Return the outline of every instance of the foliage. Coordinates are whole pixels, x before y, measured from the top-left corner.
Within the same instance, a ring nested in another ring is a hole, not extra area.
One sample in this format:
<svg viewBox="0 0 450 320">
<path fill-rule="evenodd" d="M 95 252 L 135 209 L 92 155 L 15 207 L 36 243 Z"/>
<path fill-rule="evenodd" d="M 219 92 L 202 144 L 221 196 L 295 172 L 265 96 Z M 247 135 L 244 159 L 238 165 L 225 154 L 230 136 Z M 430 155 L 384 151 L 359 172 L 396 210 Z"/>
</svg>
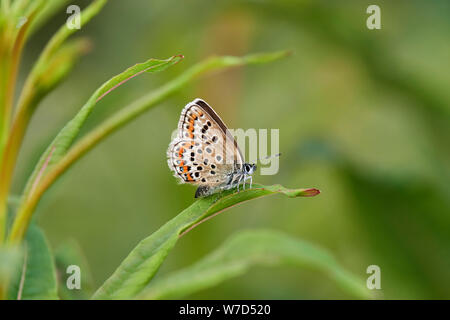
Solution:
<svg viewBox="0 0 450 320">
<path fill-rule="evenodd" d="M 298 189 L 290 190 L 278 185 L 270 186 L 255 185 L 252 189 L 247 189 L 238 193 L 234 190 L 229 190 L 200 199 L 195 202 L 149 237 L 141 241 L 137 247 L 133 250 L 114 273 L 97 291 L 94 295 L 94 299 L 121 299 L 133 297 L 141 291 L 149 282 L 153 277 L 168 254 L 172 249 L 180 237 L 190 230 L 206 220 L 242 202 L 261 197 L 277 193 L 281 193 L 290 197 L 305 197 L 318 195 L 319 191 L 315 189 Z"/>
<path fill-rule="evenodd" d="M 226 56 L 212 57 L 194 66 L 170 82 L 119 111 L 82 138 L 78 143 L 74 143 L 87 119 L 99 101 L 116 88 L 140 74 L 161 72 L 179 62 L 184 56 L 178 55 L 165 60 L 152 59 L 129 68 L 107 81 L 96 90 L 76 115 L 63 127 L 43 153 L 30 176 L 20 199 L 9 195 L 13 171 L 22 141 L 31 118 L 43 97 L 53 90 L 70 72 L 79 56 L 86 51 L 90 44 L 84 39 L 68 41 L 68 37 L 77 30 L 62 26 L 50 40 L 28 75 L 18 101 L 15 116 L 10 117 L 17 71 L 20 60 L 21 50 L 29 33 L 35 31 L 46 17 L 63 5 L 65 1 L 43 2 L 16 1 L 11 5 L 5 1 L 1 10 L 2 60 L 3 66 L 1 94 L 0 175 L 0 232 L 1 257 L 0 280 L 2 297 L 13 299 L 58 299 L 60 295 L 66 298 L 80 298 L 63 289 L 64 282 L 62 277 L 67 266 L 75 261 L 87 268 L 79 249 L 73 243 L 62 248 L 56 255 L 57 268 L 47 241 L 41 229 L 35 225 L 30 226 L 36 206 L 46 190 L 77 160 L 105 137 L 169 96 L 202 74 L 240 65 L 267 63 L 289 55 L 287 51 L 264 54 L 255 54 L 242 57 Z M 290 197 L 313 196 L 320 192 L 316 189 L 302 189 L 290 190 L 278 185 L 270 186 L 257 185 L 240 193 L 230 190 L 198 200 L 148 238 L 144 239 L 115 272 L 97 291 L 93 297 L 99 299 L 133 298 L 147 285 L 179 238 L 200 223 L 239 203 L 271 194 L 281 193 Z M 81 13 L 81 25 L 85 24 L 100 11 L 107 0 L 96 0 Z M 7 222 L 8 209 L 13 212 L 11 228 Z M 275 252 L 288 248 L 289 244 L 280 243 Z M 341 272 L 331 259 L 328 268 Z M 299 245 L 299 252 L 312 249 Z M 8 206 L 9 199 L 14 199 L 14 206 Z M 83 286 L 90 286 L 89 282 L 84 281 Z M 255 250 L 247 243 L 250 251 Z M 18 25 L 18 32 L 12 25 Z"/>
<path fill-rule="evenodd" d="M 236 234 L 213 252 L 193 265 L 177 271 L 155 281 L 138 296 L 139 299 L 163 299 L 174 298 L 187 295 L 206 288 L 214 286 L 230 278 L 243 275 L 254 265 L 271 266 L 282 264 L 291 264 L 324 272 L 339 286 L 353 297 L 367 299 L 371 297 L 362 280 L 357 278 L 337 264 L 327 251 L 311 244 L 272 230 L 248 230 Z"/>
<path fill-rule="evenodd" d="M 68 0 L 3 0 L 0 11 L 0 298 L 44 299 L 136 299 L 252 297 L 285 298 L 369 298 L 383 296 L 390 299 L 433 298 L 441 299 L 450 297 L 450 231 L 449 207 L 449 103 L 448 16 L 449 4 L 442 1 L 431 4 L 392 2 L 382 4 L 382 30 L 365 29 L 366 4 L 350 0 L 337 4 L 313 1 L 195 1 L 181 5 L 174 0 L 130 3 L 126 8 L 110 1 L 101 20 L 92 20 L 108 1 L 94 0 L 81 12 L 82 33 L 62 25 Z M 165 166 L 164 153 L 181 106 L 197 95 L 212 103 L 229 125 L 247 127 L 280 128 L 281 166 L 277 176 L 259 176 L 254 188 L 236 193 L 232 190 L 193 202 L 190 188 L 176 185 Z M 324 194 L 311 201 L 275 197 L 238 206 L 242 202 L 275 193 L 290 196 L 315 195 L 316 189 L 286 189 L 274 184 L 279 181 L 292 186 L 310 185 L 319 187 Z M 382 267 L 382 295 L 373 295 L 365 289 L 366 267 L 374 263 Z M 82 291 L 65 289 L 66 269 L 71 263 L 82 266 Z M 233 206 L 233 213 L 191 231 L 194 227 Z M 143 61 L 150 56 L 171 58 L 149 60 L 126 69 L 135 61 Z M 263 52 L 287 47 L 292 50 L 246 55 L 247 52 Z M 41 49 L 42 41 L 52 31 L 57 31 Z M 68 236 L 77 238 L 77 242 L 65 242 Z M 93 54 L 78 61 L 93 49 Z M 258 64 L 261 68 L 243 67 Z"/>
</svg>

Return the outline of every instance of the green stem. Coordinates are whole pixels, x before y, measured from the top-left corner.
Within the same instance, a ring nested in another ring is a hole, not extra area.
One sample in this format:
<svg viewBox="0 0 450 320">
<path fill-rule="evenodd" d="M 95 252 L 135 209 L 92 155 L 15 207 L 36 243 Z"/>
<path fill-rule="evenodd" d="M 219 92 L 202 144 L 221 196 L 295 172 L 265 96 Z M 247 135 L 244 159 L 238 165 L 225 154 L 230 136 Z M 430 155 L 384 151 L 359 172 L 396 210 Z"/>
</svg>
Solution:
<svg viewBox="0 0 450 320">
<path fill-rule="evenodd" d="M 1 147 L 0 158 L 1 160 L 3 156 L 3 151 L 9 131 L 9 127 L 11 118 L 17 75 L 24 45 L 27 39 L 29 26 L 36 16 L 44 3 L 43 1 L 37 1 L 24 16 L 26 19 L 25 23 L 17 31 L 18 16 L 24 8 L 20 4 L 12 10 L 7 18 L 5 28 L 5 37 L 3 45 L 5 45 L 5 60 L 2 86 L 5 90 L 1 100 L 2 106 L 2 123 L 0 126 Z"/>
<path fill-rule="evenodd" d="M 7 124 L 8 119 L 6 115 L 7 114 L 9 90 L 9 75 L 11 67 L 11 62 L 12 48 L 14 41 L 13 35 L 11 34 L 10 27 L 10 22 L 2 15 L 1 27 L 0 32 L 0 163 L 2 157 L 4 146 L 6 136 L 5 135 Z"/>
<path fill-rule="evenodd" d="M 9 127 L 10 115 L 14 86 L 11 77 L 15 78 L 14 74 L 13 57 L 14 48 L 16 49 L 21 47 L 14 44 L 17 43 L 14 32 L 11 27 L 12 22 L 2 15 L 2 21 L 0 39 L 0 166 L 3 162 L 3 157 L 6 137 Z M 7 195 L 2 195 L 1 186 L 0 188 L 0 245 L 4 241 L 6 225 L 6 201 Z M 5 14 L 6 8 L 2 7 L 2 14 Z M 0 176 L 0 184 L 3 182 Z"/>
<path fill-rule="evenodd" d="M 5 90 L 1 97 L 1 102 L 2 124 L 0 124 L 0 165 L 2 169 L 0 169 L 0 245 L 4 240 L 6 232 L 7 199 L 12 175 L 12 170 L 3 170 L 3 165 L 8 165 L 15 162 L 15 159 L 12 160 L 8 158 L 10 152 L 6 152 L 5 145 L 9 131 L 10 122 L 17 76 L 18 71 L 23 48 L 27 38 L 27 33 L 30 23 L 34 18 L 38 12 L 43 2 L 36 4 L 28 16 L 26 21 L 15 36 L 14 28 L 15 19 L 8 21 L 5 34 L 11 36 L 10 40 L 13 44 L 10 51 L 5 52 L 5 68 L 2 73 L 2 81 L 0 84 Z M 5 43 L 9 43 L 8 38 L 5 38 Z"/>
<path fill-rule="evenodd" d="M 9 133 L 3 153 L 3 157 L 0 153 L 0 170 L 0 244 L 4 238 L 5 232 L 6 211 L 7 209 L 6 203 L 12 179 L 13 172 L 21 145 L 29 122 L 36 106 L 44 95 L 39 95 L 39 90 L 37 90 L 38 82 L 43 73 L 48 71 L 47 67 L 57 51 L 68 37 L 78 30 L 76 29 L 70 29 L 64 24 L 51 39 L 45 47 L 26 80 L 18 101 L 17 108 L 10 133 Z M 96 0 L 81 13 L 81 25 L 85 24 L 93 18 L 101 9 L 108 0 Z M 11 107 L 4 111 L 4 114 L 9 120 Z M 21 27 L 25 30 L 32 20 L 34 13 L 27 21 L 27 26 Z M 24 42 L 20 40 L 20 45 L 17 49 L 21 51 Z M 8 128 L 4 126 L 4 134 L 1 136 L 6 137 Z M 17 69 L 13 74 L 15 80 Z M 9 101 L 7 105 L 11 105 L 13 101 Z M 13 81 L 8 80 L 8 83 L 16 83 Z"/>
</svg>

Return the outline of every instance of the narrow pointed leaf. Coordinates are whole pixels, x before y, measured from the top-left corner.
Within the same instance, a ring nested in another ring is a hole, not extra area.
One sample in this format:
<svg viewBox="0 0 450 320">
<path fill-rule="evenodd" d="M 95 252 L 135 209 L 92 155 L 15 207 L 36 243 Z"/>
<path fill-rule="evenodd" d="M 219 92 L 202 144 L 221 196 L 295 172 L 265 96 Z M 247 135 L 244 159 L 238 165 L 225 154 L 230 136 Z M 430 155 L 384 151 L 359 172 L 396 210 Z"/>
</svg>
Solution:
<svg viewBox="0 0 450 320">
<path fill-rule="evenodd" d="M 21 240 L 31 220 L 32 210 L 39 199 L 42 191 L 36 196 L 34 195 L 30 196 L 36 189 L 48 170 L 62 158 L 67 152 L 80 131 L 87 118 L 99 100 L 107 94 L 122 84 L 142 73 L 147 72 L 152 73 L 162 71 L 171 66 L 179 62 L 184 56 L 174 56 L 166 60 L 152 59 L 129 68 L 120 74 L 112 78 L 106 82 L 98 89 L 95 92 L 72 120 L 68 122 L 62 130 L 58 134 L 42 155 L 28 180 L 22 197 L 22 201 L 12 227 L 8 240 L 11 242 L 17 242 Z"/>
<path fill-rule="evenodd" d="M 125 108 L 119 111 L 105 121 L 81 139 L 63 155 L 56 153 L 56 159 L 61 159 L 55 164 L 55 155 L 53 154 L 56 149 L 52 144 L 43 155 L 27 183 L 25 190 L 22 204 L 18 210 L 17 218 L 13 225 L 9 238 L 9 242 L 16 242 L 20 240 L 26 229 L 31 216 L 42 195 L 73 163 L 79 159 L 88 151 L 105 138 L 137 117 L 201 75 L 208 72 L 223 70 L 227 68 L 235 67 L 250 64 L 262 64 L 280 59 L 289 55 L 290 51 L 281 51 L 277 52 L 254 54 L 241 57 L 225 56 L 215 56 L 207 59 L 195 65 L 173 80 L 167 83 L 158 89 L 144 96 Z M 107 90 L 99 95 L 99 97 L 110 91 Z M 122 82 L 120 82 L 110 88 L 114 88 Z M 31 190 L 34 193 L 28 198 Z M 47 168 L 51 165 L 51 169 Z"/>
<path fill-rule="evenodd" d="M 25 191 L 25 196 L 29 192 L 34 182 L 45 162 L 49 159 L 48 166 L 49 167 L 58 162 L 61 157 L 65 154 L 78 134 L 81 128 L 98 101 L 107 94 L 125 82 L 144 72 L 154 73 L 164 70 L 180 61 L 183 56 L 174 56 L 166 60 L 150 59 L 146 62 L 137 64 L 129 68 L 123 72 L 107 81 L 98 89 L 95 92 L 72 120 L 68 122 L 64 128 L 60 131 L 41 157 L 28 182 Z M 51 153 L 51 159 L 48 158 Z"/>
<path fill-rule="evenodd" d="M 278 193 L 293 197 L 309 196 L 320 193 L 317 189 L 288 189 L 278 185 L 268 186 L 258 185 L 254 184 L 254 187 L 238 193 L 233 190 L 224 191 L 196 201 L 190 206 L 164 225 L 149 237 L 141 241 L 131 252 L 109 279 L 100 287 L 94 295 L 93 299 L 126 299 L 134 297 L 137 294 L 149 283 L 168 254 L 174 246 L 181 235 L 190 230 L 203 221 L 233 206 L 246 201 L 257 198 Z"/>
<path fill-rule="evenodd" d="M 251 230 L 237 233 L 213 252 L 193 265 L 170 274 L 154 282 L 137 297 L 141 299 L 164 299 L 180 297 L 217 285 L 225 280 L 245 274 L 253 266 L 259 265 L 264 266 L 275 266 L 285 264 L 316 270 L 324 273 L 353 298 L 370 298 L 371 296 L 363 281 L 341 267 L 332 256 L 324 249 L 309 243 L 272 230 Z"/>
</svg>

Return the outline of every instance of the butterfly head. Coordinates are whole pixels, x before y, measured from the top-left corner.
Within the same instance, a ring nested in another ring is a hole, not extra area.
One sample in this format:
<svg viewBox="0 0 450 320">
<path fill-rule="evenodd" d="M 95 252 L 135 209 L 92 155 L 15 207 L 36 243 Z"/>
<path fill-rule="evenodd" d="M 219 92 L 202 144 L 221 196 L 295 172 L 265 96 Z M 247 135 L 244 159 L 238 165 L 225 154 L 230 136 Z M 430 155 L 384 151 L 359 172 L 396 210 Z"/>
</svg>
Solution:
<svg viewBox="0 0 450 320">
<path fill-rule="evenodd" d="M 256 170 L 257 169 L 257 165 L 256 164 L 246 163 L 245 163 L 243 167 L 243 169 L 244 173 L 248 175 L 252 175 Z"/>
</svg>

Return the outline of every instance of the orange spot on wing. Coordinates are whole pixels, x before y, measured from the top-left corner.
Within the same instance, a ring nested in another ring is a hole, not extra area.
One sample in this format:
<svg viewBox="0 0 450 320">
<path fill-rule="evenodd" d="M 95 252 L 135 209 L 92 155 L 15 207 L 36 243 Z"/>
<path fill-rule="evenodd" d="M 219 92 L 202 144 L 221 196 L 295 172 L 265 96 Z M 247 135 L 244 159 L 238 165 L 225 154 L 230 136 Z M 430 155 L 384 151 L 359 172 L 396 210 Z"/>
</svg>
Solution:
<svg viewBox="0 0 450 320">
<path fill-rule="evenodd" d="M 189 130 L 188 128 L 190 138 L 193 138 L 194 137 L 193 133 L 194 129 L 194 121 L 196 118 L 192 119 L 190 119 L 189 124 L 190 122 Z"/>
<path fill-rule="evenodd" d="M 188 173 L 187 176 L 188 181 L 193 181 L 194 180 L 191 175 L 192 174 Z"/>
</svg>

